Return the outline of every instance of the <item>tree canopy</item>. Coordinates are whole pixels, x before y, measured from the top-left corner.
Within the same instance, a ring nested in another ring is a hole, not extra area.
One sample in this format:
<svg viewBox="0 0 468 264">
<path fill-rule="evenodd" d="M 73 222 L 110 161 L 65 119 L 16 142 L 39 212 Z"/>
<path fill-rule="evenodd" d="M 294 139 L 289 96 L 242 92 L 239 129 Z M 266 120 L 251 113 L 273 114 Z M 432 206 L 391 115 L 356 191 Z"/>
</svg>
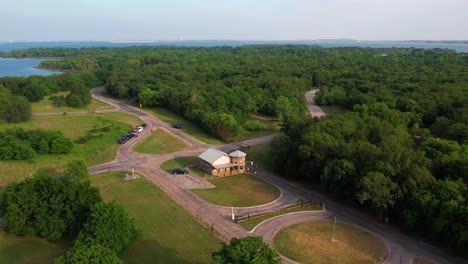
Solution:
<svg viewBox="0 0 468 264">
<path fill-rule="evenodd" d="M 37 236 L 46 238 L 52 240 L 60 239 L 64 234 L 76 234 L 79 230 L 91 211 L 92 206 L 102 200 L 97 189 L 90 186 L 88 182 L 82 182 L 70 181 L 68 177 L 61 177 L 57 178 L 49 176 L 39 172 L 33 178 L 27 179 L 19 183 L 15 183 L 9 184 L 5 190 L 0 194 L 0 210 L 2 211 L 5 229 L 13 234 L 23 236 Z"/>
<path fill-rule="evenodd" d="M 223 243 L 222 247 L 219 251 L 212 253 L 213 263 L 216 264 L 278 264 L 282 263 L 277 252 L 264 242 L 262 237 L 246 237 L 244 238 L 232 238 L 229 245 Z"/>
</svg>

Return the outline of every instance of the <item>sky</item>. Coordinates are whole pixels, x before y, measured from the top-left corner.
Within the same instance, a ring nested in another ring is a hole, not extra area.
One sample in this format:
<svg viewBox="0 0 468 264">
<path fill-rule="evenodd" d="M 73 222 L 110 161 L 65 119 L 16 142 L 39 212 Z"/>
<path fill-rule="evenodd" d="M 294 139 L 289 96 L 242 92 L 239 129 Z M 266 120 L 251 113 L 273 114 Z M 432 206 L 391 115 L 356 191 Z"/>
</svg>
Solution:
<svg viewBox="0 0 468 264">
<path fill-rule="evenodd" d="M 161 40 L 302 40 L 325 39 L 387 40 L 468 40 L 468 0 L 164 0 L 0 0 L 0 41 L 78 41 Z"/>
</svg>

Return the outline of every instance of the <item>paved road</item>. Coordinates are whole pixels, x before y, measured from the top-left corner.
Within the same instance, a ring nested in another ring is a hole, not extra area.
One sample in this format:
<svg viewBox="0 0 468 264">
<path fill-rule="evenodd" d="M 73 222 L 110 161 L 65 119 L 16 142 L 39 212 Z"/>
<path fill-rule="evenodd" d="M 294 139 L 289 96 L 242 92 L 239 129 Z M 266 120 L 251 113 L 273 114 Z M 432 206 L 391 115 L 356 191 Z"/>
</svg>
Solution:
<svg viewBox="0 0 468 264">
<path fill-rule="evenodd" d="M 159 166 L 163 162 L 176 157 L 198 155 L 209 147 L 215 147 L 219 149 L 227 149 L 233 146 L 232 144 L 213 146 L 205 144 L 189 136 L 154 117 L 138 109 L 99 95 L 103 87 L 92 90 L 92 96 L 96 99 L 114 106 L 113 111 L 117 111 L 130 113 L 142 119 L 148 126 L 140 136 L 119 148 L 116 158 L 110 162 L 89 168 L 91 174 L 109 171 L 117 171 L 134 169 L 146 177 L 163 190 L 172 198 L 203 223 L 214 230 L 223 240 L 228 241 L 233 237 L 242 237 L 252 235 L 230 220 L 227 216 L 231 209 L 211 204 L 197 197 L 190 189 L 194 188 L 210 188 L 208 184 L 198 177 L 175 177 L 161 170 Z M 406 236 L 388 227 L 377 224 L 371 219 L 361 213 L 337 203 L 318 193 L 301 187 L 294 183 L 266 171 L 258 170 L 256 176 L 280 187 L 282 194 L 281 198 L 274 202 L 263 206 L 250 208 L 235 208 L 235 214 L 241 214 L 273 209 L 285 205 L 300 197 L 314 201 L 326 202 L 327 212 L 311 213 L 304 213 L 282 216 L 268 221 L 257 227 L 253 234 L 263 236 L 266 242 L 271 243 L 274 234 L 284 227 L 301 222 L 324 220 L 328 220 L 336 216 L 339 221 L 354 224 L 371 232 L 384 239 L 388 246 L 388 256 L 385 263 L 411 263 L 414 256 L 421 256 L 435 261 L 439 263 L 467 263 L 462 260 L 453 258 L 436 248 Z M 152 128 L 166 130 L 186 143 L 189 147 L 185 150 L 173 153 L 160 155 L 139 154 L 132 151 L 133 146 L 151 133 Z M 275 136 L 269 136 L 243 142 L 249 145 L 261 144 L 271 141 Z M 313 116 L 323 115 L 319 107 L 315 106 Z M 295 263 L 292 261 L 284 258 L 284 263 Z M 309 99 L 315 91 L 308 92 Z"/>
</svg>

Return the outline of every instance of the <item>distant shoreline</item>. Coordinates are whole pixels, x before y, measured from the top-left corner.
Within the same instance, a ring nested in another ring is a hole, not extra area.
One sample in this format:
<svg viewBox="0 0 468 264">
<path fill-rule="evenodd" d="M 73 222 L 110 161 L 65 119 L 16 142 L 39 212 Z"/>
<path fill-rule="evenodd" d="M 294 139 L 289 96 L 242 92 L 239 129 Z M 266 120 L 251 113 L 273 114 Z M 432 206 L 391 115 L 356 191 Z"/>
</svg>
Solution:
<svg viewBox="0 0 468 264">
<path fill-rule="evenodd" d="M 273 41 L 233 40 L 178 40 L 152 41 L 148 40 L 130 41 L 121 40 L 104 42 L 103 41 L 81 42 L 72 41 L 68 42 L 16 42 L 0 43 L 0 55 L 16 50 L 24 50 L 32 48 L 96 48 L 100 47 L 113 48 L 123 48 L 133 46 L 165 46 L 188 47 L 201 47 L 205 48 L 212 47 L 236 47 L 260 45 L 290 45 L 319 46 L 325 48 L 343 48 L 350 47 L 373 48 L 389 49 L 394 48 L 438 49 L 449 49 L 454 50 L 459 53 L 468 53 L 468 40 L 416 40 L 394 41 L 380 41 L 340 39 L 331 40 L 321 39 L 319 40 L 279 40 Z"/>
</svg>

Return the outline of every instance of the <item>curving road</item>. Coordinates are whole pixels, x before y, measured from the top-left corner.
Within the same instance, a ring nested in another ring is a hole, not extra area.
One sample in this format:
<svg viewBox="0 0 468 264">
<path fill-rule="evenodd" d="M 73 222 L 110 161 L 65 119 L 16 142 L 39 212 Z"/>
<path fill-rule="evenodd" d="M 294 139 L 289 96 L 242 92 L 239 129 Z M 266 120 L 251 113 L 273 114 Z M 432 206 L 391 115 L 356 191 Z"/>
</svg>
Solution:
<svg viewBox="0 0 468 264">
<path fill-rule="evenodd" d="M 257 170 L 256 176 L 280 187 L 283 195 L 274 202 L 266 205 L 248 208 L 235 208 L 235 214 L 242 214 L 274 209 L 296 201 L 299 197 L 318 202 L 324 202 L 327 208 L 327 212 L 307 212 L 281 216 L 265 222 L 258 226 L 253 233 L 249 233 L 226 217 L 232 209 L 211 204 L 199 198 L 190 190 L 196 188 L 210 188 L 211 186 L 206 180 L 196 176 L 187 175 L 175 177 L 160 169 L 160 163 L 175 157 L 198 155 L 209 147 L 215 147 L 222 150 L 230 148 L 232 144 L 214 146 L 203 143 L 193 138 L 139 109 L 102 96 L 103 87 L 92 89 L 92 96 L 96 99 L 116 107 L 114 109 L 95 112 L 114 111 L 130 113 L 142 119 L 148 126 L 141 135 L 119 148 L 115 159 L 110 162 L 89 168 L 90 173 L 94 174 L 102 172 L 128 170 L 133 169 L 149 179 L 203 223 L 214 230 L 223 240 L 228 241 L 233 237 L 243 237 L 251 234 L 261 236 L 270 244 L 274 235 L 282 228 L 297 223 L 310 221 L 329 220 L 336 216 L 340 222 L 350 223 L 365 229 L 382 238 L 388 244 L 388 252 L 385 263 L 412 263 L 413 256 L 420 256 L 434 261 L 438 263 L 467 263 L 463 260 L 454 258 L 432 246 L 402 234 L 398 231 L 384 225 L 380 225 L 361 213 L 336 202 L 318 193 L 303 187 L 266 171 Z M 152 129 L 164 129 L 184 142 L 189 146 L 186 150 L 173 153 L 160 155 L 140 154 L 132 151 L 133 146 L 151 133 Z M 248 145 L 262 144 L 271 141 L 275 135 L 244 141 Z M 318 106 L 310 108 L 312 116 L 322 116 L 323 114 Z M 312 103 L 315 92 L 306 94 L 308 101 L 312 95 Z M 283 257 L 284 263 L 294 263 L 294 262 Z"/>
</svg>

